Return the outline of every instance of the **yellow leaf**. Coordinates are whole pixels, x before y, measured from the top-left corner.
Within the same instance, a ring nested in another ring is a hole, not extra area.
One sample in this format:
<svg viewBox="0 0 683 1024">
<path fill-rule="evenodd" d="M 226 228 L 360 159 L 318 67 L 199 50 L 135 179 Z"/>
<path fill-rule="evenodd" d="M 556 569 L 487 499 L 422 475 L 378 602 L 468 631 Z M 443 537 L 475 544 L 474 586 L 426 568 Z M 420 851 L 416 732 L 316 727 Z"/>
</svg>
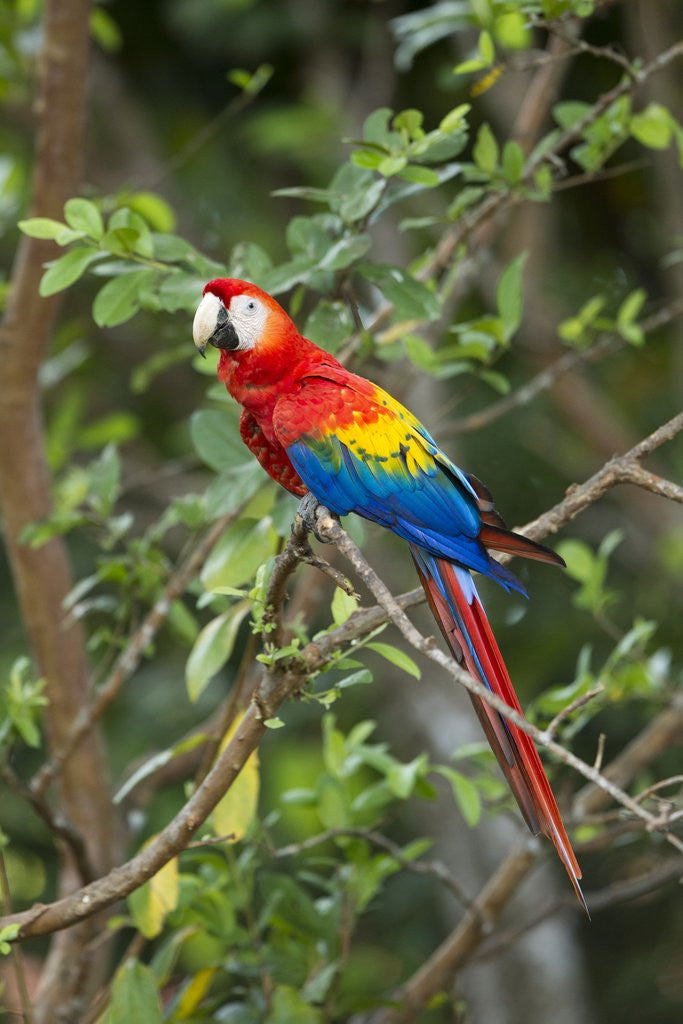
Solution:
<svg viewBox="0 0 683 1024">
<path fill-rule="evenodd" d="M 256 749 L 249 757 L 228 791 L 214 809 L 212 818 L 215 835 L 228 837 L 230 842 L 238 841 L 245 835 L 256 813 L 259 793 L 259 767 L 258 752 Z M 240 715 L 230 727 L 222 741 L 219 754 L 225 749 L 242 721 L 243 715 Z"/>
<path fill-rule="evenodd" d="M 185 988 L 177 1005 L 174 1018 L 180 1020 L 185 1020 L 191 1017 L 206 993 L 217 969 L 211 966 L 198 971 Z"/>
<path fill-rule="evenodd" d="M 135 923 L 139 931 L 148 939 L 154 938 L 161 932 L 165 918 L 177 906 L 179 893 L 178 860 L 174 857 L 168 862 L 148 881 L 129 896 L 128 903 Z"/>
</svg>

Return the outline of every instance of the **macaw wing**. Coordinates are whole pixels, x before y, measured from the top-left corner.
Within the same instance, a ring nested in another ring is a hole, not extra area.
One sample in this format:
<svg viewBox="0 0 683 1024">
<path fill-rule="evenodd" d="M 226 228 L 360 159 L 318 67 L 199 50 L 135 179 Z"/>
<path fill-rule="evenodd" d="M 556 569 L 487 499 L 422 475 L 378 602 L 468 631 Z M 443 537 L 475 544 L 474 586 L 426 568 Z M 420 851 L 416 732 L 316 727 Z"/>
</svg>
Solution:
<svg viewBox="0 0 683 1024">
<path fill-rule="evenodd" d="M 417 419 L 379 387 L 338 367 L 320 366 L 304 378 L 298 394 L 284 396 L 277 402 L 273 419 L 274 429 L 297 473 L 316 498 L 338 515 L 354 512 L 389 529 L 430 553 L 492 576 L 507 586 L 518 586 L 514 577 L 490 558 L 479 538 L 481 522 L 476 493 L 466 476 L 447 458 Z"/>
</svg>

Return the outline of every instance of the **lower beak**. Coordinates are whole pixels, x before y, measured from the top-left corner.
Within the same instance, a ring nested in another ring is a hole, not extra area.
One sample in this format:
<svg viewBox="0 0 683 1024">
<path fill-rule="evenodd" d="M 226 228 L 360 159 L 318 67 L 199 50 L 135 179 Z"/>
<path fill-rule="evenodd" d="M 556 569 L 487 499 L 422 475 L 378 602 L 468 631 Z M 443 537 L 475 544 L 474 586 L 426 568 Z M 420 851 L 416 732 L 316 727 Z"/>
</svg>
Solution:
<svg viewBox="0 0 683 1024">
<path fill-rule="evenodd" d="M 222 350 L 233 351 L 237 349 L 239 345 L 239 339 L 236 331 L 230 319 L 226 317 L 225 319 L 220 318 L 215 330 L 208 340 L 211 345 Z"/>
</svg>

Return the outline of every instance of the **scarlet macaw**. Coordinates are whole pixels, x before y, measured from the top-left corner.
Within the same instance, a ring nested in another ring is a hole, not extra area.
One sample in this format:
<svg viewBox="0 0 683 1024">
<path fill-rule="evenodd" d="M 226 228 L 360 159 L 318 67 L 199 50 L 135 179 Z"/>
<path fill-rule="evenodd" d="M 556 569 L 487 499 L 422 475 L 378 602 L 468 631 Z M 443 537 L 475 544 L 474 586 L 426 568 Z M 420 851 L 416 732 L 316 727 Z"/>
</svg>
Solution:
<svg viewBox="0 0 683 1024">
<path fill-rule="evenodd" d="M 489 556 L 492 549 L 562 565 L 564 560 L 547 548 L 508 530 L 495 509 L 489 492 L 477 478 L 461 471 L 438 446 L 423 425 L 406 409 L 375 384 L 347 370 L 338 360 L 302 336 L 277 301 L 252 283 L 236 279 L 216 279 L 207 284 L 194 318 L 193 339 L 202 355 L 209 343 L 221 350 L 217 375 L 243 409 L 240 421 L 241 437 L 268 474 L 296 496 L 311 494 L 337 516 L 354 512 L 391 530 L 408 543 L 431 610 L 457 662 L 464 662 L 470 673 L 519 712 L 521 708 L 472 579 L 472 570 L 490 577 L 509 591 L 526 592 L 513 573 Z M 544 832 L 554 844 L 582 904 L 586 906 L 579 882 L 582 875 L 532 738 L 477 697 L 470 695 L 483 729 L 532 833 Z"/>
</svg>

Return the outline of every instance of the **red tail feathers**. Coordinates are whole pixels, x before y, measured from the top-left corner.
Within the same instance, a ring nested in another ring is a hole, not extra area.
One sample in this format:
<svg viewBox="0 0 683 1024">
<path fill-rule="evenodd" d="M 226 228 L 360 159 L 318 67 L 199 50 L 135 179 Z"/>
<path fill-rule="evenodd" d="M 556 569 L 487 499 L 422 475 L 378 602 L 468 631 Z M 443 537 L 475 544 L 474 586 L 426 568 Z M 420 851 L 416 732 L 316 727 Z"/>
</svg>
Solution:
<svg viewBox="0 0 683 1024">
<path fill-rule="evenodd" d="M 445 560 L 431 557 L 428 562 L 414 553 L 418 572 L 433 614 L 458 663 L 464 661 L 471 675 L 486 685 L 512 708 L 522 714 L 521 708 L 502 657 L 473 584 L 464 590 L 459 578 L 461 571 Z M 485 701 L 470 694 L 477 715 L 529 828 L 536 835 L 540 830 L 551 839 L 568 873 L 579 900 L 588 914 L 588 908 L 579 883 L 581 872 L 540 759 L 531 737 L 509 721 L 504 719 Z M 432 566 L 439 578 L 432 578 Z"/>
</svg>

